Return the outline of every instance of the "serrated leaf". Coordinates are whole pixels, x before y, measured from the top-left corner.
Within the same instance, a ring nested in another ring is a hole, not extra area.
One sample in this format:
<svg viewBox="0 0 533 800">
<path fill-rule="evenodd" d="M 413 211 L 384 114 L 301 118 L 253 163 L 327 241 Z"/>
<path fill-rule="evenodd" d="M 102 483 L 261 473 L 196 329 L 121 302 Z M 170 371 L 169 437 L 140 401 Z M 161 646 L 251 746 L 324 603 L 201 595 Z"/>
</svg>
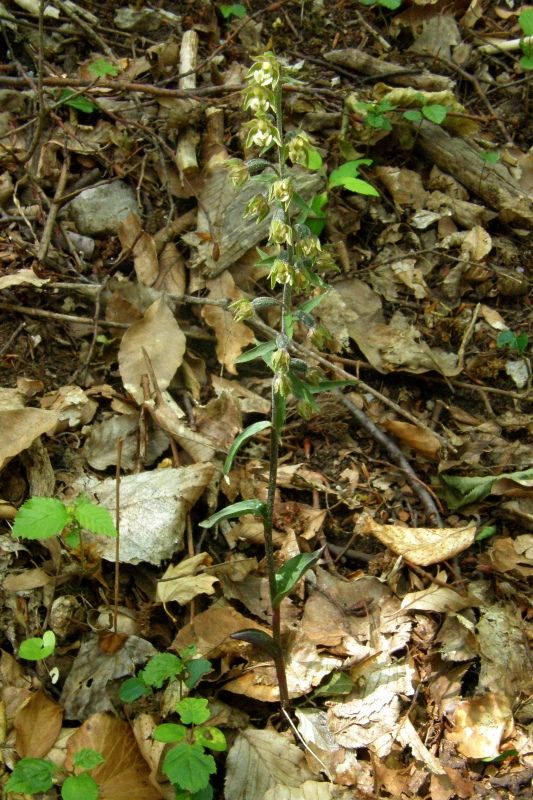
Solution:
<svg viewBox="0 0 533 800">
<path fill-rule="evenodd" d="M 24 794 L 36 794 L 40 792 L 46 792 L 53 786 L 53 775 L 55 771 L 55 767 L 51 762 L 36 758 L 22 758 L 15 766 L 12 773 L 4 787 L 7 792 L 18 792 Z"/>
<path fill-rule="evenodd" d="M 190 724 L 201 725 L 209 719 L 210 713 L 208 706 L 208 702 L 206 698 L 187 697 L 178 702 L 176 706 L 176 710 L 182 721 L 186 725 Z"/>
<path fill-rule="evenodd" d="M 104 59 L 97 59 L 96 61 L 89 65 L 89 70 L 94 76 L 101 77 L 110 76 L 114 77 L 118 75 L 119 71 L 118 67 L 112 64 Z"/>
<path fill-rule="evenodd" d="M 158 688 L 162 688 L 163 684 L 167 681 L 173 680 L 184 671 L 184 665 L 182 661 L 178 656 L 171 653 L 159 653 L 150 659 L 140 674 L 143 681 L 147 686 Z"/>
<path fill-rule="evenodd" d="M 281 568 L 276 571 L 275 578 L 276 592 L 272 600 L 272 606 L 275 608 L 279 606 L 284 598 L 290 593 L 296 584 L 302 577 L 320 558 L 323 551 L 323 547 L 318 550 L 310 553 L 301 553 L 287 561 Z"/>
<path fill-rule="evenodd" d="M 229 519 L 239 517 L 248 514 L 252 514 L 262 516 L 265 510 L 265 504 L 258 500 L 245 500 L 226 507 L 205 520 L 199 523 L 200 527 L 206 528 L 210 528 L 219 522 L 225 519 Z"/>
<path fill-rule="evenodd" d="M 45 539 L 60 534 L 70 520 L 68 511 L 62 502 L 55 498 L 35 497 L 25 502 L 20 508 L 16 516 L 12 532 L 14 536 L 30 539 Z"/>
<path fill-rule="evenodd" d="M 105 759 L 102 754 L 91 748 L 86 747 L 81 749 L 74 754 L 74 766 L 81 769 L 90 770 L 103 763 Z"/>
<path fill-rule="evenodd" d="M 84 498 L 81 501 L 77 502 L 74 508 L 74 514 L 75 518 L 81 527 L 95 534 L 110 536 L 116 536 L 116 531 L 112 516 L 108 509 L 101 505 L 95 504 Z"/>
<path fill-rule="evenodd" d="M 211 726 L 207 726 L 196 729 L 194 736 L 196 742 L 204 747 L 205 747 L 217 752 L 224 752 L 227 748 L 227 742 L 223 733 L 219 728 Z"/>
<path fill-rule="evenodd" d="M 445 120 L 448 113 L 448 109 L 444 106 L 439 104 L 430 104 L 422 107 L 422 112 L 423 116 L 428 120 L 438 125 L 440 125 Z"/>
<path fill-rule="evenodd" d="M 191 792 L 197 792 L 208 785 L 210 775 L 216 773 L 216 765 L 213 757 L 205 753 L 202 747 L 197 744 L 182 743 L 171 749 L 165 758 L 163 764 L 163 771 L 172 783 Z"/>
<path fill-rule="evenodd" d="M 273 341 L 269 341 L 256 346 L 249 350 L 243 353 L 235 359 L 235 364 L 240 364 L 248 362 L 258 358 L 262 358 L 272 352 L 276 349 L 276 343 Z"/>
<path fill-rule="evenodd" d="M 223 17 L 226 19 L 230 18 L 232 16 L 239 18 L 244 18 L 247 13 L 246 7 L 241 4 L 223 4 L 218 7 Z"/>
<path fill-rule="evenodd" d="M 95 780 L 86 772 L 77 775 L 67 777 L 64 782 L 61 789 L 61 794 L 62 800 L 97 800 L 99 793 L 99 787 Z"/>
<path fill-rule="evenodd" d="M 85 97 L 81 95 L 76 95 L 71 89 L 64 89 L 60 96 L 60 101 L 68 106 L 85 113 L 93 113 L 96 109 L 96 105 Z"/>
<path fill-rule="evenodd" d="M 188 729 L 183 724 L 167 723 L 163 723 L 163 724 L 156 726 L 153 732 L 153 738 L 157 741 L 164 743 L 173 743 L 182 741 L 186 737 Z"/>
<path fill-rule="evenodd" d="M 119 697 L 122 702 L 127 703 L 132 703 L 141 698 L 150 695 L 151 691 L 141 678 L 137 677 L 131 677 L 122 683 L 119 690 Z"/>
<path fill-rule="evenodd" d="M 236 437 L 231 446 L 224 464 L 223 471 L 226 476 L 231 469 L 235 457 L 241 446 L 249 439 L 258 433 L 270 427 L 270 421 L 260 421 L 250 425 Z"/>
</svg>

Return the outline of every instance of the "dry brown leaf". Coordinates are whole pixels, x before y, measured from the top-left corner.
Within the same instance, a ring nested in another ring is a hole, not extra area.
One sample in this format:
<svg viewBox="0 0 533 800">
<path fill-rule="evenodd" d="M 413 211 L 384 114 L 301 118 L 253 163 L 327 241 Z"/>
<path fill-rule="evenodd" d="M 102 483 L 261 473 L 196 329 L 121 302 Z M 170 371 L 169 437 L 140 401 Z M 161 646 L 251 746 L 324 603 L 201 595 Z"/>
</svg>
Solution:
<svg viewBox="0 0 533 800">
<path fill-rule="evenodd" d="M 152 286 L 158 277 L 159 269 L 156 246 L 153 237 L 143 230 L 139 218 L 136 214 L 131 213 L 120 223 L 118 234 L 122 248 L 126 251 L 132 251 L 133 255 L 135 272 L 140 283 L 146 286 Z"/>
<path fill-rule="evenodd" d="M 141 384 L 142 376 L 148 374 L 146 360 L 143 354 L 143 348 L 148 355 L 158 383 L 158 387 L 161 391 L 167 388 L 175 373 L 182 362 L 186 346 L 186 339 L 170 309 L 163 298 L 159 298 L 147 308 L 142 319 L 131 325 L 122 338 L 119 353 L 119 368 L 124 387 L 140 404 L 144 399 Z"/>
<path fill-rule="evenodd" d="M 453 730 L 446 733 L 446 738 L 455 744 L 460 753 L 466 757 L 475 759 L 494 758 L 500 754 L 500 747 L 501 741 L 513 732 L 513 718 L 509 700 L 505 695 L 498 693 L 489 693 L 482 696 L 461 701 L 456 708 L 453 720 Z"/>
<path fill-rule="evenodd" d="M 250 645 L 229 638 L 232 633 L 249 628 L 256 628 L 266 633 L 270 633 L 268 628 L 241 614 L 231 607 L 212 607 L 194 617 L 193 621 L 181 629 L 171 644 L 169 648 L 178 651 L 191 644 L 195 644 L 199 655 L 209 654 L 209 658 L 212 660 L 225 653 L 233 652 L 241 655 L 249 649 Z"/>
<path fill-rule="evenodd" d="M 160 428 L 181 445 L 184 450 L 190 455 L 195 462 L 209 462 L 214 458 L 216 451 L 215 443 L 205 436 L 194 430 L 182 421 L 183 413 L 175 401 L 166 392 L 154 399 L 147 400 L 143 405 L 150 413 L 154 421 Z"/>
<path fill-rule="evenodd" d="M 479 601 L 468 595 L 462 595 L 451 588 L 440 586 L 434 584 L 428 588 L 420 591 L 407 593 L 402 599 L 401 606 L 403 610 L 422 610 L 435 613 L 452 612 L 456 612 L 466 608 L 479 605 Z"/>
<path fill-rule="evenodd" d="M 43 690 L 38 690 L 29 697 L 19 708 L 14 719 L 14 726 L 16 733 L 16 748 L 18 755 L 22 758 L 42 758 L 47 754 L 56 741 L 61 730 L 63 715 L 63 710 L 61 706 L 46 696 Z"/>
<path fill-rule="evenodd" d="M 0 410 L 0 470 L 9 462 L 11 458 L 28 448 L 37 437 L 54 429 L 58 421 L 58 416 L 56 412 L 32 408 L 21 408 L 10 410 Z"/>
<path fill-rule="evenodd" d="M 438 459 L 441 446 L 440 440 L 437 436 L 410 423 L 404 422 L 397 420 L 384 420 L 383 427 L 408 446 L 426 458 L 436 460 Z"/>
<path fill-rule="evenodd" d="M 159 274 L 154 283 L 154 288 L 166 293 L 179 296 L 184 294 L 186 287 L 186 271 L 183 257 L 174 242 L 168 242 L 164 247 L 159 257 Z"/>
<path fill-rule="evenodd" d="M 169 566 L 157 584 L 156 601 L 164 603 L 173 601 L 184 605 L 200 594 L 210 595 L 214 593 L 214 585 L 219 579 L 211 574 L 202 574 L 200 570 L 205 566 L 210 564 L 211 559 L 207 553 L 201 553 L 195 556 L 183 560 L 178 564 Z"/>
<path fill-rule="evenodd" d="M 367 535 L 373 535 L 387 547 L 397 554 L 402 556 L 408 561 L 420 566 L 426 566 L 446 560 L 462 552 L 472 545 L 476 532 L 476 524 L 458 528 L 410 528 L 399 525 L 386 525 L 375 522 L 367 513 L 363 513 L 359 519 L 357 525 L 358 532 Z"/>
<path fill-rule="evenodd" d="M 33 589 L 42 587 L 47 585 L 55 579 L 50 576 L 41 568 L 36 568 L 28 570 L 24 570 L 20 573 L 8 574 L 3 581 L 3 590 L 7 592 L 27 592 Z"/>
<path fill-rule="evenodd" d="M 90 748 L 101 753 L 105 759 L 104 763 L 91 770 L 91 774 L 99 787 L 99 800 L 159 800 L 163 795 L 150 781 L 150 771 L 140 752 L 129 724 L 113 715 L 105 713 L 98 713 L 87 719 L 68 741 L 65 768 L 70 771 L 74 768 L 74 754 L 83 748 Z"/>
<path fill-rule="evenodd" d="M 20 269 L 16 273 L 5 275 L 0 278 L 0 291 L 4 289 L 23 284 L 28 284 L 39 287 L 48 283 L 49 279 L 41 279 L 30 269 Z"/>
</svg>

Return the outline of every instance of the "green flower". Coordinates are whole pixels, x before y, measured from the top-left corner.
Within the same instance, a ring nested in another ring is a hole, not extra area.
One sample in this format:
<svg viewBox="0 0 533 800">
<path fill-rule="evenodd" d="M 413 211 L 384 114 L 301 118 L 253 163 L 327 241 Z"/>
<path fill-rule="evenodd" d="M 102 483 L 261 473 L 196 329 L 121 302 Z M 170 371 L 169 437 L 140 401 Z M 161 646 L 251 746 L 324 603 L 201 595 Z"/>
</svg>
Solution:
<svg viewBox="0 0 533 800">
<path fill-rule="evenodd" d="M 321 250 L 316 256 L 315 264 L 314 265 L 317 272 L 323 272 L 338 271 L 337 265 L 331 253 L 327 250 Z"/>
<path fill-rule="evenodd" d="M 274 218 L 271 222 L 270 226 L 269 241 L 278 244 L 285 244 L 292 245 L 292 227 L 288 224 L 280 219 Z"/>
<path fill-rule="evenodd" d="M 273 388 L 275 393 L 280 395 L 285 398 L 291 395 L 292 389 L 292 383 L 288 375 L 281 373 L 275 373 L 273 380 Z"/>
<path fill-rule="evenodd" d="M 297 407 L 297 411 L 302 418 L 307 421 L 313 417 L 316 412 L 315 407 L 307 400 L 303 399 L 298 402 Z"/>
<path fill-rule="evenodd" d="M 244 185 L 249 180 L 250 176 L 248 168 L 244 162 L 239 159 L 230 159 L 225 162 L 225 165 L 229 172 L 230 177 L 234 186 L 238 188 Z"/>
<path fill-rule="evenodd" d="M 274 182 L 269 189 L 269 201 L 273 201 L 276 200 L 282 203 L 286 206 L 290 203 L 293 193 L 293 186 L 290 178 L 286 178 Z"/>
<path fill-rule="evenodd" d="M 246 126 L 248 130 L 246 140 L 246 147 L 256 146 L 262 150 L 271 146 L 273 142 L 281 146 L 281 141 L 279 133 L 277 129 L 268 118 L 262 117 L 251 121 Z"/>
<path fill-rule="evenodd" d="M 274 372 L 281 374 L 285 374 L 288 372 L 291 365 L 291 358 L 289 352 L 285 349 L 279 349 L 274 351 L 271 358 L 271 366 Z"/>
<path fill-rule="evenodd" d="M 255 59 L 256 63 L 250 68 L 247 75 L 247 79 L 250 83 L 254 83 L 258 86 L 275 88 L 279 82 L 281 75 L 281 71 L 280 66 L 272 53 L 266 53 Z"/>
<path fill-rule="evenodd" d="M 253 114 L 258 115 L 264 114 L 273 108 L 273 99 L 272 92 L 262 86 L 252 85 L 250 89 L 246 92 L 243 105 L 244 110 L 250 110 Z"/>
<path fill-rule="evenodd" d="M 292 284 L 294 273 L 286 259 L 282 258 L 276 258 L 269 273 L 272 289 L 276 283 L 283 284 Z"/>
<path fill-rule="evenodd" d="M 290 138 L 287 144 L 288 152 L 288 156 L 292 163 L 306 165 L 307 163 L 307 154 L 310 147 L 310 141 L 308 136 L 305 132 L 301 132 Z"/>
<path fill-rule="evenodd" d="M 240 322 L 244 320 L 249 319 L 254 316 L 254 308 L 251 301 L 246 299 L 238 299 L 230 304 L 229 308 L 236 322 Z"/>
<path fill-rule="evenodd" d="M 297 246 L 297 251 L 299 256 L 314 258 L 321 250 L 321 244 L 318 237 L 311 235 L 298 241 Z"/>
<path fill-rule="evenodd" d="M 267 217 L 270 212 L 270 208 L 266 199 L 261 193 L 253 197 L 247 204 L 243 213 L 243 218 L 246 218 L 255 216 L 258 222 L 262 221 Z"/>
</svg>

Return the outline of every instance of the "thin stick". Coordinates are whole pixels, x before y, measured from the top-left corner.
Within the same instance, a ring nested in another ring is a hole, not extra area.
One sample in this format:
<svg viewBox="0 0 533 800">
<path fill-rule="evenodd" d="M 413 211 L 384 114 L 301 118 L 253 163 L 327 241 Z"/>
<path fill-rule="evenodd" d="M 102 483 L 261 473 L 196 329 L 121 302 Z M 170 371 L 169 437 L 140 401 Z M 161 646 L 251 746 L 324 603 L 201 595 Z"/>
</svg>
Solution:
<svg viewBox="0 0 533 800">
<path fill-rule="evenodd" d="M 118 617 L 119 595 L 120 567 L 120 492 L 121 464 L 123 445 L 123 438 L 117 439 L 117 460 L 115 472 L 115 524 L 116 534 L 115 557 L 114 591 L 113 627 L 114 633 L 118 633 Z"/>
</svg>

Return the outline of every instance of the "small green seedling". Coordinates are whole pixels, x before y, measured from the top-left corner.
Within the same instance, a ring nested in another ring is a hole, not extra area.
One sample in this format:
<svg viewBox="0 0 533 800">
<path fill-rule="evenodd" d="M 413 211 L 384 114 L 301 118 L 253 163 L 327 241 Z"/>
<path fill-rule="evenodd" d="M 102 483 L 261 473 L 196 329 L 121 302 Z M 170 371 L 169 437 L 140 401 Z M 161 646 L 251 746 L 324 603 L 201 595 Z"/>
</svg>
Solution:
<svg viewBox="0 0 533 800">
<path fill-rule="evenodd" d="M 134 677 L 127 679 L 120 687 L 119 696 L 123 703 L 131 703 L 143 697 L 149 696 L 154 689 L 161 689 L 165 683 L 177 680 L 185 685 L 189 690 L 196 687 L 204 675 L 208 674 L 213 669 L 211 664 L 206 658 L 195 658 L 196 650 L 195 645 L 190 645 L 177 655 L 170 653 L 160 653 L 152 657 L 141 671 Z"/>
<path fill-rule="evenodd" d="M 55 650 L 56 638 L 53 631 L 48 630 L 44 632 L 42 637 L 36 637 L 25 640 L 20 644 L 19 651 L 19 656 L 25 660 L 36 661 L 44 660 L 53 654 Z"/>
<path fill-rule="evenodd" d="M 225 19 L 229 19 L 232 17 L 240 18 L 244 18 L 247 14 L 247 10 L 245 6 L 241 4 L 222 4 L 218 7 L 220 12 Z"/>
<path fill-rule="evenodd" d="M 94 112 L 97 107 L 94 103 L 82 95 L 76 93 L 70 89 L 65 89 L 61 92 L 60 99 L 60 103 L 64 104 L 78 111 L 89 114 Z"/>
<path fill-rule="evenodd" d="M 16 515 L 12 532 L 13 536 L 28 539 L 44 540 L 62 534 L 65 542 L 68 546 L 73 547 L 80 545 L 82 533 L 84 529 L 96 534 L 108 536 L 116 536 L 116 530 L 110 512 L 104 507 L 94 503 L 87 497 L 82 495 L 71 505 L 67 505 L 58 499 L 45 497 L 34 497 L 26 501 L 20 508 Z"/>
<path fill-rule="evenodd" d="M 520 60 L 520 64 L 525 71 L 533 70 L 533 8 L 528 8 L 519 15 L 518 21 L 524 37 L 521 41 L 522 56 Z"/>
<path fill-rule="evenodd" d="M 421 109 L 409 109 L 403 113 L 403 117 L 408 121 L 417 124 L 425 119 L 435 124 L 440 125 L 445 121 L 448 113 L 448 108 L 442 104 L 434 103 L 421 106 Z"/>
<path fill-rule="evenodd" d="M 119 68 L 104 59 L 97 59 L 96 61 L 89 65 L 89 71 L 96 77 L 101 77 L 103 78 L 108 76 L 115 77 L 119 74 Z"/>
<path fill-rule="evenodd" d="M 207 800 L 214 795 L 210 783 L 210 776 L 216 772 L 216 762 L 212 755 L 206 751 L 222 752 L 227 749 L 227 743 L 223 733 L 218 727 L 205 725 L 210 716 L 207 699 L 187 697 L 179 701 L 175 707 L 182 723 L 163 723 L 155 728 L 153 738 L 157 741 L 173 745 L 164 758 L 162 770 L 176 789 L 176 797 L 180 800 Z"/>
<path fill-rule="evenodd" d="M 527 334 L 523 332 L 518 334 L 507 328 L 499 333 L 496 341 L 498 348 L 506 348 L 511 352 L 520 356 L 524 354 L 529 344 L 529 338 Z"/>
<path fill-rule="evenodd" d="M 15 766 L 4 788 L 7 794 L 15 793 L 27 795 L 34 795 L 47 792 L 53 787 L 56 776 L 61 776 L 61 771 L 49 760 L 38 758 L 23 758 Z M 61 787 L 61 800 L 97 800 L 99 793 L 99 788 L 97 783 L 88 772 L 103 763 L 104 759 L 101 754 L 89 748 L 83 748 L 74 755 L 74 774 L 67 774 Z"/>
<path fill-rule="evenodd" d="M 402 0 L 358 0 L 363 5 L 369 7 L 377 5 L 389 10 L 396 10 L 401 7 Z"/>
</svg>

